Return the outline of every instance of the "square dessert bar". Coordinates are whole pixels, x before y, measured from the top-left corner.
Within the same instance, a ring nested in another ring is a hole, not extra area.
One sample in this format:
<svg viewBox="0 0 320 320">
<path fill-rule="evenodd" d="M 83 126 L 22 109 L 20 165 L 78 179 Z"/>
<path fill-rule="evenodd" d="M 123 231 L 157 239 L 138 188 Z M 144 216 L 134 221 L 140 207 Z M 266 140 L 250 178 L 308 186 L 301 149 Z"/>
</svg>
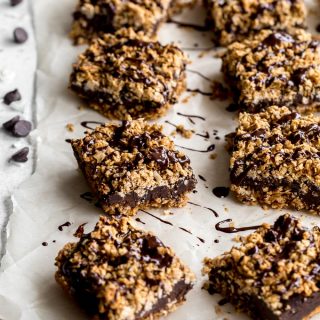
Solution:
<svg viewBox="0 0 320 320">
<path fill-rule="evenodd" d="M 319 265 L 320 253 L 320 232 L 318 226 L 310 230 L 302 227 L 300 222 L 289 215 L 279 216 L 273 226 L 264 224 L 255 232 L 243 239 L 240 247 L 234 247 L 229 251 L 214 259 L 205 258 L 204 272 L 210 278 L 206 285 L 210 293 L 220 293 L 240 310 L 249 314 L 255 320 L 305 320 L 320 311 L 320 269 Z"/>
<path fill-rule="evenodd" d="M 213 30 L 214 36 L 214 40 L 217 45 L 225 46 L 235 41 L 242 41 L 260 30 L 267 29 L 284 30 L 290 28 L 304 28 L 307 14 L 305 4 L 303 0 L 296 0 L 292 1 L 284 0 L 231 0 L 205 0 L 205 4 L 207 11 L 207 24 Z"/>
<path fill-rule="evenodd" d="M 156 118 L 164 114 L 171 106 L 177 102 L 179 96 L 185 89 L 185 73 L 186 65 L 189 61 L 182 51 L 177 47 L 171 44 L 162 46 L 159 42 L 152 42 L 141 34 L 136 34 L 133 29 L 119 31 L 114 35 L 109 34 L 100 39 L 94 40 L 90 47 L 79 57 L 78 61 L 73 67 L 73 71 L 70 78 L 70 88 L 78 95 L 87 101 L 89 106 L 110 118 L 124 119 L 129 115 L 134 118 Z"/>
<path fill-rule="evenodd" d="M 78 243 L 68 243 L 59 253 L 56 259 L 56 265 L 59 269 L 56 273 L 56 279 L 65 291 L 74 297 L 85 311 L 94 319 L 125 320 L 152 320 L 165 315 L 174 310 L 177 306 L 185 301 L 185 296 L 193 286 L 195 279 L 194 275 L 187 266 L 183 264 L 170 248 L 165 246 L 158 238 L 150 233 L 137 229 L 125 218 L 118 220 L 101 217 L 95 228 L 91 233 L 82 235 Z"/>
<path fill-rule="evenodd" d="M 298 113 L 287 108 L 274 106 L 259 114 L 240 113 L 239 120 L 240 124 L 233 139 L 233 149 L 230 166 L 231 189 L 239 200 L 247 204 L 260 204 L 264 207 L 281 208 L 289 207 L 299 210 L 308 210 L 320 214 L 320 118 L 313 115 L 302 116 Z"/>
<path fill-rule="evenodd" d="M 222 70 L 224 73 L 226 80 L 233 89 L 235 102 L 242 110 L 250 112 L 258 112 L 267 107 L 274 105 L 285 106 L 296 108 L 301 111 L 313 110 L 320 105 L 320 42 L 312 40 L 312 35 L 302 30 L 292 30 L 291 34 L 283 32 L 267 30 L 263 30 L 252 39 L 248 39 L 241 42 L 236 42 L 229 46 L 226 53 L 223 58 L 223 63 Z"/>
<path fill-rule="evenodd" d="M 154 36 L 162 22 L 167 19 L 172 0 L 142 0 L 134 1 L 112 0 L 79 0 L 75 11 L 73 15 L 74 21 L 70 35 L 74 40 L 75 44 L 82 44 L 106 33 L 113 33 L 122 28 L 127 28 L 131 27 L 138 32 L 140 31 L 149 36 Z"/>
<path fill-rule="evenodd" d="M 130 121 L 123 121 L 121 125 L 113 124 L 107 124 L 96 128 L 93 132 L 88 134 L 82 139 L 72 141 L 72 146 L 80 167 L 99 203 L 106 213 L 134 215 L 139 209 L 154 207 L 180 207 L 185 205 L 187 201 L 187 194 L 195 188 L 196 180 L 191 167 L 189 158 L 181 152 L 176 150 L 174 144 L 170 138 L 162 134 L 162 126 L 155 124 L 149 124 L 141 119 Z"/>
</svg>

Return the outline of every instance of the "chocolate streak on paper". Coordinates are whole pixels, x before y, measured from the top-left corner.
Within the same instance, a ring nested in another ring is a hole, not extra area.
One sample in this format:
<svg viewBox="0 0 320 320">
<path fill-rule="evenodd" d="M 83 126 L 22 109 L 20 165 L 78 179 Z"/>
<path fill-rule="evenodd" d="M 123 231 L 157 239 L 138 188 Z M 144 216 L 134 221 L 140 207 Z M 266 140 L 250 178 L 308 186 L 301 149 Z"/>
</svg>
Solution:
<svg viewBox="0 0 320 320">
<path fill-rule="evenodd" d="M 232 222 L 232 219 L 227 219 L 220 222 L 218 222 L 215 226 L 215 228 L 218 232 L 219 231 L 226 233 L 236 233 L 244 231 L 253 230 L 255 230 L 261 227 L 262 226 L 252 226 L 236 228 L 237 227 L 221 227 L 222 224 Z"/>
</svg>

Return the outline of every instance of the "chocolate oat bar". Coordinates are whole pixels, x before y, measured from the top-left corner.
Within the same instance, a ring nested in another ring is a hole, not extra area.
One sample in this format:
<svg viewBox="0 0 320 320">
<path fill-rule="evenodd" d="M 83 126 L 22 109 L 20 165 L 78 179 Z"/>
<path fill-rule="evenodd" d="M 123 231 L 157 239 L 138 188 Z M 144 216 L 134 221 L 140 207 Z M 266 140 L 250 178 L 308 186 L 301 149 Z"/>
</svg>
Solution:
<svg viewBox="0 0 320 320">
<path fill-rule="evenodd" d="M 119 31 L 114 35 L 106 35 L 102 38 L 94 40 L 90 47 L 79 57 L 78 61 L 73 67 L 73 71 L 70 78 L 70 88 L 79 96 L 87 101 L 89 106 L 109 118 L 126 119 L 128 115 L 134 118 L 156 118 L 164 114 L 171 106 L 177 102 L 178 98 L 185 89 L 185 71 L 188 59 L 179 48 L 171 44 L 162 46 L 159 42 L 152 42 L 141 34 L 136 34 L 133 29 Z"/>
<path fill-rule="evenodd" d="M 150 233 L 138 229 L 125 218 L 118 220 L 101 217 L 95 228 L 91 233 L 82 235 L 78 243 L 68 243 L 59 253 L 55 263 L 58 268 L 56 275 L 56 280 L 66 292 L 73 296 L 93 319 L 128 320 L 152 320 L 165 315 L 172 311 L 185 300 L 186 295 L 193 286 L 195 279 L 194 275 L 187 266 L 183 264 L 170 248 L 165 246 L 158 238 Z"/>
<path fill-rule="evenodd" d="M 273 226 L 265 224 L 260 227 L 257 231 L 242 239 L 240 247 L 234 247 L 229 251 L 214 259 L 205 258 L 204 272 L 210 278 L 207 287 L 210 293 L 220 293 L 240 310 L 246 312 L 255 320 L 305 320 L 320 311 L 320 293 L 319 289 L 320 273 L 319 261 L 320 257 L 320 232 L 318 227 L 311 229 L 306 229 L 301 226 L 301 222 L 287 214 L 278 218 Z"/>
<path fill-rule="evenodd" d="M 255 114 L 245 113 L 240 113 L 239 120 L 240 124 L 233 139 L 233 149 L 230 166 L 231 189 L 239 200 L 247 204 L 259 204 L 264 207 L 281 208 L 289 207 L 299 210 L 308 210 L 320 214 L 320 118 L 313 115 L 302 116 L 298 113 L 287 108 L 272 106 L 264 112 Z"/>
<path fill-rule="evenodd" d="M 241 42 L 236 42 L 229 46 L 226 53 L 223 58 L 223 70 L 226 80 L 233 89 L 235 102 L 242 110 L 250 112 L 258 112 L 267 107 L 273 105 L 286 106 L 297 109 L 300 111 L 311 111 L 320 106 L 320 42 L 313 40 L 311 34 L 301 30 L 293 30 L 291 34 L 280 31 L 263 30 L 252 39 L 248 39 Z"/>
<path fill-rule="evenodd" d="M 171 139 L 162 133 L 162 126 L 155 124 L 149 124 L 141 119 L 130 121 L 123 121 L 121 125 L 113 124 L 107 124 L 96 128 L 93 132 L 88 134 L 82 139 L 72 141 L 72 146 L 80 167 L 99 203 L 107 214 L 122 214 L 133 215 L 140 209 L 154 207 L 180 207 L 185 205 L 187 201 L 187 194 L 195 188 L 196 180 L 191 167 L 189 158 L 181 152 L 177 151 Z"/>
<path fill-rule="evenodd" d="M 141 31 L 146 35 L 151 36 L 155 35 L 159 27 L 167 18 L 172 0 L 145 0 L 133 1 L 111 0 L 79 0 L 75 11 L 73 14 L 74 21 L 70 35 L 76 44 L 82 44 L 87 42 L 106 33 L 113 33 L 123 28 L 127 28 L 131 27 L 137 32 Z"/>
<path fill-rule="evenodd" d="M 247 0 L 205 0 L 205 4 L 207 12 L 207 24 L 213 31 L 214 40 L 217 45 L 225 46 L 235 41 L 241 41 L 249 37 L 260 30 L 267 29 L 284 30 L 290 28 L 305 28 L 306 24 L 306 16 L 307 14 L 305 4 L 303 0 L 287 1 L 289 0 L 261 0 L 257 1 Z"/>
</svg>

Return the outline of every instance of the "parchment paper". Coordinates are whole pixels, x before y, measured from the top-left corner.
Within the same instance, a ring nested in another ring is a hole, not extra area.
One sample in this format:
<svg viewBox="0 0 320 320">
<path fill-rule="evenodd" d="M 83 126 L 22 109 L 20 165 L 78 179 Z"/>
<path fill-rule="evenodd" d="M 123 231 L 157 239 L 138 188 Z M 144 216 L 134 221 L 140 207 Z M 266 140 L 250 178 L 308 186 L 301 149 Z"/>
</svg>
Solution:
<svg viewBox="0 0 320 320">
<path fill-rule="evenodd" d="M 85 232 L 90 231 L 97 221 L 100 211 L 79 196 L 89 189 L 78 169 L 70 147 L 65 139 L 83 136 L 84 128 L 80 125 L 81 121 L 104 121 L 103 117 L 88 109 L 78 110 L 82 102 L 66 90 L 71 65 L 84 47 L 73 47 L 67 36 L 71 21 L 71 13 L 75 5 L 75 0 L 33 0 L 33 8 L 38 56 L 36 106 L 39 126 L 33 133 L 34 140 L 38 141 L 36 173 L 12 195 L 13 209 L 8 228 L 7 252 L 2 261 L 0 280 L 0 318 L 6 320 L 30 319 L 57 320 L 87 318 L 71 299 L 67 297 L 54 281 L 54 258 L 66 242 L 78 240 L 72 236 L 79 224 L 86 223 Z M 150 210 L 161 219 L 172 222 L 171 226 L 143 213 L 137 215 L 145 224 L 138 224 L 142 228 L 153 231 L 166 244 L 174 248 L 178 256 L 190 266 L 197 276 L 197 284 L 187 297 L 187 302 L 167 319 L 175 320 L 247 319 L 246 315 L 240 315 L 228 304 L 217 308 L 217 302 L 222 298 L 217 295 L 211 296 L 201 288 L 204 280 L 201 275 L 202 261 L 205 256 L 215 257 L 236 244 L 232 240 L 235 235 L 222 233 L 215 230 L 215 223 L 231 217 L 237 227 L 248 226 L 274 221 L 278 215 L 288 211 L 264 211 L 258 207 L 248 207 L 240 204 L 229 195 L 226 199 L 218 199 L 212 192 L 213 187 L 228 186 L 228 155 L 224 148 L 224 135 L 232 131 L 236 125 L 235 114 L 224 110 L 231 101 L 213 101 L 202 95 L 195 95 L 186 103 L 178 103 L 160 122 L 170 121 L 175 124 L 182 124 L 198 133 L 209 132 L 209 141 L 195 134 L 190 140 L 177 136 L 175 140 L 177 145 L 204 151 L 214 142 L 216 149 L 209 154 L 185 150 L 191 161 L 196 174 L 205 177 L 207 181 L 198 180 L 197 193 L 191 195 L 190 201 L 201 206 L 189 205 L 185 208 L 170 211 L 175 213 L 166 217 L 161 210 Z M 190 29 L 179 28 L 174 24 L 167 24 L 160 30 L 160 39 L 164 44 L 175 40 L 183 48 L 192 48 L 196 42 L 200 48 L 211 47 L 210 35 Z M 199 71 L 210 79 L 222 80 L 219 58 L 214 58 L 214 51 L 208 51 L 201 59 L 198 51 L 188 51 L 193 62 L 187 69 Z M 210 91 L 210 83 L 195 73 L 188 72 L 188 88 Z M 200 24 L 205 16 L 200 9 L 195 9 L 175 19 Z M 176 112 L 202 116 L 207 120 L 195 119 L 193 125 L 187 118 L 180 116 Z M 320 218 L 304 214 L 304 222 L 308 225 L 320 222 Z M 58 226 L 70 220 L 72 225 L 59 232 Z M 75 132 L 68 132 L 65 127 L 68 122 L 75 125 Z M 170 134 L 174 128 L 165 123 L 166 132 Z M 218 217 L 203 207 L 209 207 L 219 213 Z M 219 140 L 214 139 L 213 130 L 218 130 Z M 217 153 L 217 160 L 209 159 L 212 153 Z M 180 227 L 190 230 L 191 234 L 183 231 Z M 186 92 L 180 101 L 190 95 Z M 294 216 L 303 216 L 295 211 Z M 47 242 L 49 246 L 43 246 L 42 242 Z"/>
</svg>

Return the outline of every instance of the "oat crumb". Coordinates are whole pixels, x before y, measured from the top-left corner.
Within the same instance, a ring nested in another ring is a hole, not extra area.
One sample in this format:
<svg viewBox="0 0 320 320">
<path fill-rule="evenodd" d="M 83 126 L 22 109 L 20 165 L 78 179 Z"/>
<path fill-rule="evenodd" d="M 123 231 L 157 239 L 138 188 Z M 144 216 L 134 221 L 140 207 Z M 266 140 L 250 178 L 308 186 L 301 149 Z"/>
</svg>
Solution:
<svg viewBox="0 0 320 320">
<path fill-rule="evenodd" d="M 66 129 L 70 132 L 74 132 L 75 131 L 75 127 L 72 123 L 68 123 L 66 126 Z"/>
</svg>

